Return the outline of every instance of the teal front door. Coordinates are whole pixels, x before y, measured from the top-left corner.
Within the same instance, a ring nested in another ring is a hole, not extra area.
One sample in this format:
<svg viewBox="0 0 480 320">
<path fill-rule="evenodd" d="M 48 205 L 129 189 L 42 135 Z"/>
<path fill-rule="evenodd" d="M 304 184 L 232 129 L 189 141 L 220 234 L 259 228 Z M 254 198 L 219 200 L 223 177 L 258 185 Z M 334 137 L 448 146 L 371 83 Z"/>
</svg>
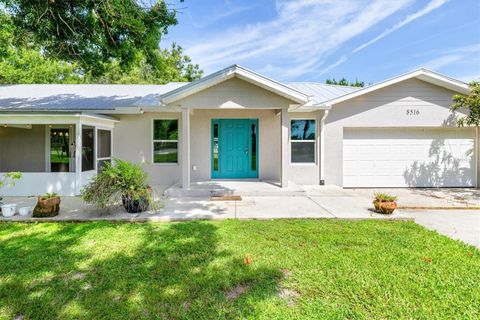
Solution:
<svg viewBox="0 0 480 320">
<path fill-rule="evenodd" d="M 212 178 L 225 179 L 258 178 L 258 119 L 212 119 Z"/>
</svg>

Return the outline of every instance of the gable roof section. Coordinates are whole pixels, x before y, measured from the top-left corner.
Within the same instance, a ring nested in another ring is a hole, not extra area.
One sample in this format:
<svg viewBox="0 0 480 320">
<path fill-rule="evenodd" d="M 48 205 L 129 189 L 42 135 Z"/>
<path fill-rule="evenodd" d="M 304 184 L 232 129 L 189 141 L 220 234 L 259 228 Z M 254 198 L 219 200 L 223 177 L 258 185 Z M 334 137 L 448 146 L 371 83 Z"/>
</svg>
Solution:
<svg viewBox="0 0 480 320">
<path fill-rule="evenodd" d="M 293 101 L 299 104 L 304 104 L 310 101 L 310 97 L 307 95 L 293 88 L 252 71 L 238 65 L 233 65 L 190 83 L 182 87 L 166 93 L 161 96 L 161 100 L 163 104 L 170 104 L 214 86 L 220 83 L 235 77 L 255 85 Z"/>
<path fill-rule="evenodd" d="M 467 94 L 470 92 L 469 85 L 463 82 L 424 68 L 423 68 L 386 80 L 353 92 L 317 104 L 317 106 L 326 107 L 355 98 L 360 96 L 395 84 L 409 79 L 416 78 L 435 85 L 463 94 Z"/>
</svg>

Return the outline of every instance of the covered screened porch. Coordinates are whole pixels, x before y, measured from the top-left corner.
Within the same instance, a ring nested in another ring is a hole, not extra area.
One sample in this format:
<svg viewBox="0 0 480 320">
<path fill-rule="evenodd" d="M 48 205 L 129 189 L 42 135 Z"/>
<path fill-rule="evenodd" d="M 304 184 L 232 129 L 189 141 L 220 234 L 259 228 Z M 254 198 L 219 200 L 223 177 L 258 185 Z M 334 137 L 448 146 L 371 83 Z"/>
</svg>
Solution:
<svg viewBox="0 0 480 320">
<path fill-rule="evenodd" d="M 103 163 L 111 161 L 112 153 L 112 130 L 116 119 L 99 115 L 78 113 L 62 114 L 57 113 L 41 114 L 18 114 L 6 113 L 0 115 L 0 176 L 7 172 L 17 171 L 22 173 L 22 178 L 16 182 L 14 186 L 4 187 L 0 192 L 3 196 L 35 196 L 53 192 L 63 196 L 71 196 L 78 195 L 83 187 L 101 168 Z"/>
</svg>

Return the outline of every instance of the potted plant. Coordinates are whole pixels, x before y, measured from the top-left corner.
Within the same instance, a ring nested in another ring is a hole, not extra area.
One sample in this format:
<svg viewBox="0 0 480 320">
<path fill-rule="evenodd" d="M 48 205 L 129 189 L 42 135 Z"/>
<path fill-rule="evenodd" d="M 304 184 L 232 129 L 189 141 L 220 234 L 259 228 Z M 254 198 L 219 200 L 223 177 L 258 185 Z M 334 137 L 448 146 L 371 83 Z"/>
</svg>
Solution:
<svg viewBox="0 0 480 320">
<path fill-rule="evenodd" d="M 82 197 L 87 203 L 91 203 L 100 209 L 108 209 L 120 201 L 128 213 L 137 213 L 142 212 L 154 205 L 152 194 L 152 190 L 148 185 L 148 176 L 140 165 L 118 159 L 114 159 L 114 164 L 106 163 L 101 172 L 95 176 L 89 184 L 82 189 Z"/>
<path fill-rule="evenodd" d="M 22 176 L 21 172 L 8 172 L 10 173 L 5 173 L 0 179 L 0 189 L 7 186 L 13 186 L 15 185 L 15 181 L 20 179 Z M 16 210 L 16 204 L 3 204 L 2 201 L 3 198 L 0 195 L 0 211 L 4 217 L 10 217 L 14 215 Z"/>
<path fill-rule="evenodd" d="M 397 207 L 397 197 L 389 194 L 387 193 L 375 193 L 374 195 L 374 199 L 373 203 L 376 211 L 383 214 L 392 214 Z"/>
<path fill-rule="evenodd" d="M 33 211 L 32 217 L 50 217 L 57 216 L 60 210 L 60 206 L 61 200 L 59 195 L 55 193 L 47 193 L 44 195 L 38 197 L 37 203 Z"/>
</svg>

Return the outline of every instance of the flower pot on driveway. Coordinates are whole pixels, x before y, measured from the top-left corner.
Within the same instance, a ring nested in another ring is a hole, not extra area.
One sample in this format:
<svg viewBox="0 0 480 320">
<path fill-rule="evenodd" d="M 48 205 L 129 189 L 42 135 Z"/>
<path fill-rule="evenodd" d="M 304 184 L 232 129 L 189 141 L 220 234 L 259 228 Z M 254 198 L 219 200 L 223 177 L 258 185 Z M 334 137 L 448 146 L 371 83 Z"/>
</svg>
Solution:
<svg viewBox="0 0 480 320">
<path fill-rule="evenodd" d="M 59 196 L 49 197 L 45 197 L 39 196 L 41 197 L 38 197 L 37 205 L 35 207 L 33 211 L 33 217 L 50 217 L 57 216 L 59 212 L 60 208 L 60 205 L 61 201 Z"/>
<path fill-rule="evenodd" d="M 22 216 L 28 216 L 31 212 L 31 207 L 20 207 L 18 211 L 19 215 Z"/>
<path fill-rule="evenodd" d="M 16 209 L 17 204 L 3 204 L 1 207 L 1 209 L 3 217 L 11 217 L 15 215 Z"/>
<path fill-rule="evenodd" d="M 374 201 L 374 206 L 377 212 L 379 212 L 383 214 L 392 214 L 397 207 L 397 205 L 396 201 L 388 201 L 384 200 L 382 201 Z"/>
</svg>

